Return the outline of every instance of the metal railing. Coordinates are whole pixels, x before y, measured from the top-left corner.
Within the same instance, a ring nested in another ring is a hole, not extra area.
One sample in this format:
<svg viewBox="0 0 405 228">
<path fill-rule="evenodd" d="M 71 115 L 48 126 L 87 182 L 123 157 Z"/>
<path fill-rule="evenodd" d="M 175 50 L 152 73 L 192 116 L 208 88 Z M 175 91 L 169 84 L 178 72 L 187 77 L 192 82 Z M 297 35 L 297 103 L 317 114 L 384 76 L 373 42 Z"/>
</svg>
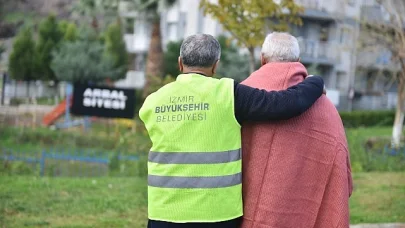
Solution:
<svg viewBox="0 0 405 228">
<path fill-rule="evenodd" d="M 336 63 L 340 62 L 340 57 L 338 49 L 339 49 L 339 45 L 334 43 L 329 42 L 325 42 L 315 41 L 311 40 L 299 39 L 299 43 L 302 57 L 305 58 L 305 57 L 314 59 L 315 60 L 326 60 L 331 62 Z"/>
<path fill-rule="evenodd" d="M 119 176 L 135 176 L 146 172 L 146 167 L 139 167 L 138 163 L 141 157 L 133 155 L 121 155 L 118 153 L 90 151 L 86 151 L 78 149 L 73 150 L 51 149 L 43 150 L 42 152 L 30 151 L 25 151 L 2 148 L 0 156 L 0 161 L 3 168 L 0 172 L 17 174 L 64 177 L 66 176 L 73 177 L 96 177 L 105 176 L 114 173 Z M 134 170 L 134 167 L 138 169 L 138 168 L 143 170 Z M 12 163 L 18 163 L 17 165 Z M 126 168 L 125 166 L 131 166 Z"/>
</svg>

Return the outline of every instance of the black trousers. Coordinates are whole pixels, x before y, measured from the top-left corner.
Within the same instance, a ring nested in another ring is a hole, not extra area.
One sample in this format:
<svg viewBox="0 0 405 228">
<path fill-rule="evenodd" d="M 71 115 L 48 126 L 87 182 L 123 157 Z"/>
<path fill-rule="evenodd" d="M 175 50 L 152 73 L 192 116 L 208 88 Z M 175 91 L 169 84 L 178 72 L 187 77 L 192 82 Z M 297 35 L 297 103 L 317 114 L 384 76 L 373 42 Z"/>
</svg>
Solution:
<svg viewBox="0 0 405 228">
<path fill-rule="evenodd" d="M 149 220 L 148 223 L 148 227 L 146 228 L 239 228 L 241 224 L 242 220 L 242 217 L 237 218 L 232 220 L 213 223 L 173 223 L 161 221 Z"/>
</svg>

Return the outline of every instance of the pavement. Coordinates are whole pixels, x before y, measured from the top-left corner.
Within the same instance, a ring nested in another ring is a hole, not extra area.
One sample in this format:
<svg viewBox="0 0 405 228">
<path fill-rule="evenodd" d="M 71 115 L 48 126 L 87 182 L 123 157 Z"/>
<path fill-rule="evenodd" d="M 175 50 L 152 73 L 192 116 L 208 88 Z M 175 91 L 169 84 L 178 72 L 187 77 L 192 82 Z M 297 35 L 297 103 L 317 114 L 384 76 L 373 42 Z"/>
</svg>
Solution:
<svg viewBox="0 0 405 228">
<path fill-rule="evenodd" d="M 405 224 L 393 223 L 389 223 L 391 224 L 362 224 L 350 225 L 350 228 L 405 228 Z"/>
</svg>

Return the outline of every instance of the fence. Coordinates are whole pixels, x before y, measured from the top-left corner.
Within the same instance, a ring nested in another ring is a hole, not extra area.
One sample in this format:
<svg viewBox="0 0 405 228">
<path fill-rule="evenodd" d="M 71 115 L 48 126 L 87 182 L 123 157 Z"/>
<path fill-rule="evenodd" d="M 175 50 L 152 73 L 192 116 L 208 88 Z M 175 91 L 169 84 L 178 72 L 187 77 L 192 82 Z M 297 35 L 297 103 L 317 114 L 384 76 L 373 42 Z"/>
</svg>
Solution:
<svg viewBox="0 0 405 228">
<path fill-rule="evenodd" d="M 128 176 L 143 176 L 146 172 L 146 163 L 138 156 L 131 155 L 131 156 L 122 155 L 118 152 L 114 153 L 110 152 L 103 152 L 79 150 L 48 149 L 41 152 L 23 151 L 19 151 L 3 148 L 0 158 L 3 162 L 2 167 L 2 171 L 17 174 L 36 174 L 42 176 L 58 176 L 81 177 L 97 177 L 109 175 Z"/>
</svg>

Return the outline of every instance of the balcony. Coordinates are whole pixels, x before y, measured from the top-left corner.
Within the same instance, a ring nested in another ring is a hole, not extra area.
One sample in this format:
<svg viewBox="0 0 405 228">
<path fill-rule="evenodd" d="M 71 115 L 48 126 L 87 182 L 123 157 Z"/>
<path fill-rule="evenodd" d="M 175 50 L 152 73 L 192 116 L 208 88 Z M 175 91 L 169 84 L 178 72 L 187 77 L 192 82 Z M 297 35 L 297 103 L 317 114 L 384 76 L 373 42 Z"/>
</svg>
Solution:
<svg viewBox="0 0 405 228">
<path fill-rule="evenodd" d="M 334 21 L 334 18 L 330 11 L 331 7 L 326 7 L 325 1 L 321 0 L 295 0 L 295 3 L 303 7 L 304 7 L 305 11 L 302 15 L 303 18 L 310 18 L 315 19 L 321 21 L 326 21 L 330 22 Z M 329 5 L 334 1 L 328 1 L 327 5 L 328 3 Z"/>
<path fill-rule="evenodd" d="M 382 49 L 383 48 L 376 48 L 376 50 L 367 50 L 359 51 L 357 55 L 357 66 L 361 68 L 368 69 L 374 69 L 393 70 L 397 70 L 399 69 L 399 65 L 392 61 L 392 55 L 390 51 Z"/>
<path fill-rule="evenodd" d="M 309 40 L 302 39 L 298 38 L 301 52 L 301 59 L 302 63 L 326 65 L 332 66 L 338 64 L 340 61 L 339 49 L 339 45 L 329 42 L 324 42 Z"/>
</svg>

